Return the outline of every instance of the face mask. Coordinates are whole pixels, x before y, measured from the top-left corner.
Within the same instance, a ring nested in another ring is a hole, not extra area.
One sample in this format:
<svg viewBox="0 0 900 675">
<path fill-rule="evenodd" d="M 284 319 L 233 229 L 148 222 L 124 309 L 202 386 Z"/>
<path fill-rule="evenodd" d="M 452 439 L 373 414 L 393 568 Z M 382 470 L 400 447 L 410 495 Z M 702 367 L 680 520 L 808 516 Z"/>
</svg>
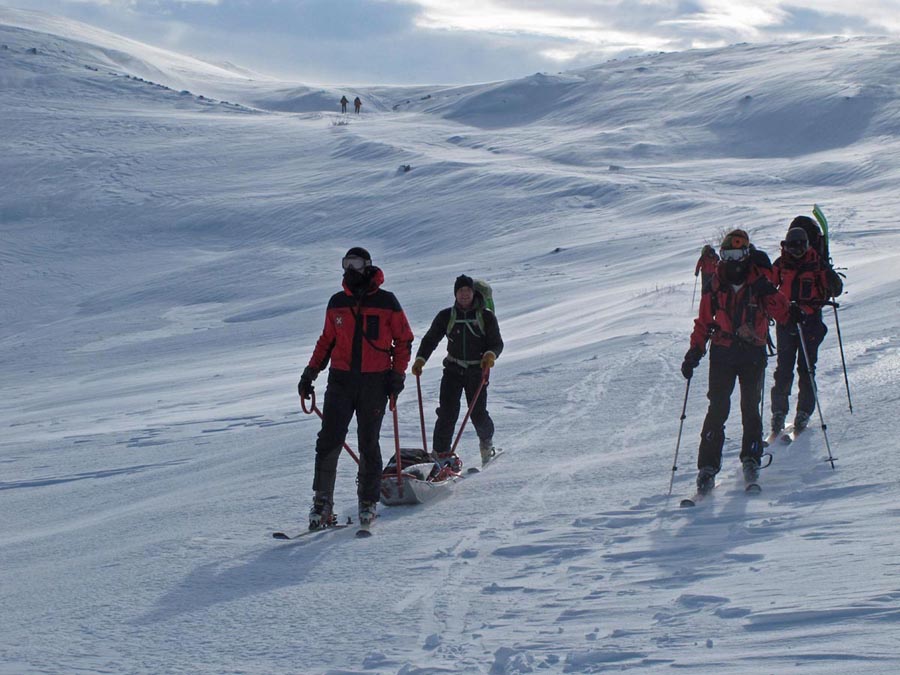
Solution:
<svg viewBox="0 0 900 675">
<path fill-rule="evenodd" d="M 749 266 L 747 260 L 743 260 L 739 261 L 727 261 L 725 264 L 725 277 L 728 282 L 735 285 L 742 284 L 746 279 Z"/>
<path fill-rule="evenodd" d="M 364 273 L 351 268 L 346 270 L 343 276 L 344 283 L 355 295 L 367 289 L 369 284 L 369 279 Z"/>
</svg>

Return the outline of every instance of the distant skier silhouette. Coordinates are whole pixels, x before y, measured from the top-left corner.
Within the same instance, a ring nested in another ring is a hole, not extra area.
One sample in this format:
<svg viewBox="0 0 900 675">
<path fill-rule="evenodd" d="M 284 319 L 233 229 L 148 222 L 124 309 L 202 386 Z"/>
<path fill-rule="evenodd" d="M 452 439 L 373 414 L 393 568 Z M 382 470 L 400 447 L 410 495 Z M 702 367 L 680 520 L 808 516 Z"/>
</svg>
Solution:
<svg viewBox="0 0 900 675">
<path fill-rule="evenodd" d="M 341 110 L 342 114 L 346 113 L 347 111 L 347 105 L 349 101 L 346 96 L 342 96 L 340 100 L 341 106 Z"/>
<path fill-rule="evenodd" d="M 354 101 L 355 113 L 359 115 L 361 107 L 362 104 L 361 99 L 357 96 Z"/>
</svg>

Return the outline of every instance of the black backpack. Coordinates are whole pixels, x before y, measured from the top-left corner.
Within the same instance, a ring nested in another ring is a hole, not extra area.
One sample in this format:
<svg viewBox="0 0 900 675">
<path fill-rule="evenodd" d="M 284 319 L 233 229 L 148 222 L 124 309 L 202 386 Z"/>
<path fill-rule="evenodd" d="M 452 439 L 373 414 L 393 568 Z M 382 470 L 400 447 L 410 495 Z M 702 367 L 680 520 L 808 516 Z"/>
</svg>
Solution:
<svg viewBox="0 0 900 675">
<path fill-rule="evenodd" d="M 817 253 L 823 265 L 829 265 L 830 258 L 827 241 L 819 225 L 814 219 L 804 215 L 801 215 L 794 218 L 788 229 L 801 228 L 806 232 L 809 244 Z"/>
</svg>

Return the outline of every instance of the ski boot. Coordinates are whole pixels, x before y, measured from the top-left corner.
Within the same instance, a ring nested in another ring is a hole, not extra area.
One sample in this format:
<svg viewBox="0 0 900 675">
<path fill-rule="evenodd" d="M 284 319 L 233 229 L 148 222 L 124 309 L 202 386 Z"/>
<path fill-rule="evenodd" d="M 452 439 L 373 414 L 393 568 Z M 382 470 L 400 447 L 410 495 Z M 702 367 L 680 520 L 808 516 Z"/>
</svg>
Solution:
<svg viewBox="0 0 900 675">
<path fill-rule="evenodd" d="M 794 421 L 794 432 L 799 433 L 806 429 L 809 423 L 810 417 L 810 413 L 798 410 L 795 416 Z"/>
<path fill-rule="evenodd" d="M 742 465 L 743 475 L 745 483 L 748 485 L 757 483 L 759 476 L 760 463 L 757 459 L 749 457 L 743 460 Z"/>
<path fill-rule="evenodd" d="M 771 437 L 777 437 L 781 433 L 784 428 L 786 415 L 785 412 L 773 412 L 771 422 Z"/>
<path fill-rule="evenodd" d="M 717 471 L 711 467 L 704 467 L 699 470 L 696 481 L 698 495 L 708 495 L 715 486 L 715 478 Z"/>
<path fill-rule="evenodd" d="M 315 492 L 313 503 L 309 513 L 309 530 L 315 530 L 327 527 L 335 523 L 336 518 L 333 512 L 333 499 L 331 494 L 324 492 Z"/>
<path fill-rule="evenodd" d="M 487 439 L 480 439 L 479 443 L 482 465 L 483 466 L 490 462 L 496 454 L 496 449 L 495 449 L 491 438 Z"/>
<path fill-rule="evenodd" d="M 358 514 L 360 527 L 364 528 L 368 528 L 376 517 L 376 510 L 377 502 L 360 500 L 359 503 Z"/>
</svg>

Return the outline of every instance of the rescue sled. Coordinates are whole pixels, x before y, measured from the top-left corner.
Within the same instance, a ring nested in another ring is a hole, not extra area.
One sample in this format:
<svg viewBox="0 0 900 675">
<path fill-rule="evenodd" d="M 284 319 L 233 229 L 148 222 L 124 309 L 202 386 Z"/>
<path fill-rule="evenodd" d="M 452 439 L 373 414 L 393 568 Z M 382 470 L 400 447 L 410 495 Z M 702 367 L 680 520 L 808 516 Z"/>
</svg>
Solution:
<svg viewBox="0 0 900 675">
<path fill-rule="evenodd" d="M 432 459 L 427 452 L 419 448 L 403 448 L 399 450 L 400 466 L 398 471 L 396 454 L 384 469 L 381 481 L 381 503 L 387 506 L 416 504 L 430 501 L 450 493 L 454 484 L 462 476 L 450 466 L 441 466 Z"/>
</svg>

